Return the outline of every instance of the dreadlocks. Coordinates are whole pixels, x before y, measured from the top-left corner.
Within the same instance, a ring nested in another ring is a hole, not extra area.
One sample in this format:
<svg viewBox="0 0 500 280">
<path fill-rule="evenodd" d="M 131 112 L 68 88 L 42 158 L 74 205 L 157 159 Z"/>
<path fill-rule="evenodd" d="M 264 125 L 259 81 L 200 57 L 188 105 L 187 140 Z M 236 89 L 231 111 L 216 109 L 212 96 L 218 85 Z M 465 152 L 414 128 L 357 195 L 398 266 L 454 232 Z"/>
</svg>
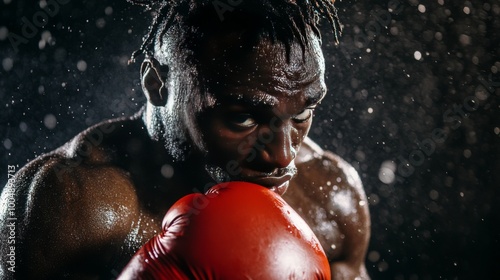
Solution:
<svg viewBox="0 0 500 280">
<path fill-rule="evenodd" d="M 250 16 L 253 18 L 257 17 L 266 22 L 267 30 L 272 40 L 279 40 L 285 42 L 289 41 L 293 38 L 298 39 L 300 44 L 304 46 L 306 39 L 306 26 L 310 26 L 314 33 L 321 38 L 318 25 L 320 18 L 327 18 L 333 30 L 335 43 L 338 43 L 339 36 L 341 35 L 341 27 L 337 13 L 337 9 L 333 6 L 334 0 L 240 0 L 236 7 L 237 11 L 231 12 L 236 19 L 240 14 Z M 215 1 L 211 0 L 165 0 L 161 1 L 149 0 L 127 0 L 128 2 L 145 7 L 146 10 L 155 12 L 153 21 L 139 49 L 133 52 L 129 62 L 134 62 L 136 57 L 142 54 L 151 54 L 156 38 L 162 38 L 171 26 L 176 23 L 183 25 L 188 23 L 208 9 L 214 14 L 216 13 Z M 212 19 L 216 18 L 222 25 L 222 18 L 213 16 Z M 203 25 L 208 23 L 204 20 Z"/>
</svg>

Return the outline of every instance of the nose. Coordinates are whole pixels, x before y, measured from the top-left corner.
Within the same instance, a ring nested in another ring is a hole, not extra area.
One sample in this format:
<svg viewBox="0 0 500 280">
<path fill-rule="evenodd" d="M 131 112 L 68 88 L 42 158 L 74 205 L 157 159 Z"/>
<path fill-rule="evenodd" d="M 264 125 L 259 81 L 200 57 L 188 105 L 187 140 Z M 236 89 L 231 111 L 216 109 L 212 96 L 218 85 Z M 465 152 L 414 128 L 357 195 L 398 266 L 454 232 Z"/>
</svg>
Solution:
<svg viewBox="0 0 500 280">
<path fill-rule="evenodd" d="M 295 140 L 297 137 L 297 130 L 289 125 L 283 125 L 276 129 L 262 128 L 259 132 L 259 140 L 261 140 L 264 146 L 261 157 L 265 164 L 272 169 L 279 168 L 283 168 L 289 166 L 291 162 L 295 159 L 297 151 L 296 150 Z"/>
</svg>

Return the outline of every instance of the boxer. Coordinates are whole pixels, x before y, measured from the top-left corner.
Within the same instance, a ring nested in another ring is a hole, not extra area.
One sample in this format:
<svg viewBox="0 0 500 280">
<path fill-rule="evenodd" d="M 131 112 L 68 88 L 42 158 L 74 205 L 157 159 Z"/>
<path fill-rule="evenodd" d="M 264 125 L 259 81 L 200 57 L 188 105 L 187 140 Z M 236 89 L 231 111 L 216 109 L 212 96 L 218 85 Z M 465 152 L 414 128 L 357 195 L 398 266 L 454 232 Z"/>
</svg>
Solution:
<svg viewBox="0 0 500 280">
<path fill-rule="evenodd" d="M 80 133 L 61 147 L 30 162 L 16 174 L 12 188 L 15 192 L 3 191 L 0 218 L 2 241 L 9 237 L 7 201 L 14 196 L 16 203 L 16 272 L 8 270 L 7 258 L 10 248 L 6 241 L 1 243 L 0 272 L 2 278 L 31 279 L 107 279 L 116 277 L 139 249 L 162 230 L 162 220 L 169 208 L 182 197 L 194 192 L 204 192 L 220 182 L 241 181 L 262 185 L 280 195 L 306 222 L 316 235 L 329 261 L 333 279 L 369 279 L 364 262 L 370 235 L 370 219 L 367 200 L 359 177 L 355 169 L 335 154 L 321 149 L 307 136 L 315 110 L 327 92 L 324 77 L 325 65 L 321 45 L 320 18 L 329 19 L 335 34 L 338 30 L 338 21 L 333 3 L 327 0 L 294 1 L 282 0 L 228 1 L 225 6 L 216 1 L 187 0 L 165 1 L 132 0 L 155 11 L 153 23 L 138 52 L 133 54 L 132 61 L 145 54 L 141 69 L 141 85 L 148 102 L 133 116 L 104 121 Z M 251 226 L 243 220 L 241 227 Z"/>
</svg>

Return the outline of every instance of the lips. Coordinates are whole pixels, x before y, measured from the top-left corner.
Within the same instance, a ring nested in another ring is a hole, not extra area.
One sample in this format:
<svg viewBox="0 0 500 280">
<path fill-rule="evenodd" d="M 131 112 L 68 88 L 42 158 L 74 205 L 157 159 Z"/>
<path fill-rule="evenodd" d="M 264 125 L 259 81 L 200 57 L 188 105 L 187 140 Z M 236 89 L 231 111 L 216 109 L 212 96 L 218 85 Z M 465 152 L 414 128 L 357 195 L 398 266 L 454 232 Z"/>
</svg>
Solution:
<svg viewBox="0 0 500 280">
<path fill-rule="evenodd" d="M 289 184 L 289 181 L 293 178 L 294 174 L 292 173 L 287 173 L 280 176 L 244 176 L 239 179 L 248 182 L 257 184 L 268 188 L 278 194 L 283 195 L 287 189 Z"/>
<path fill-rule="evenodd" d="M 291 165 L 284 168 L 278 168 L 271 172 L 261 172 L 248 168 L 242 168 L 237 176 L 231 176 L 221 168 L 216 165 L 206 165 L 205 168 L 208 173 L 216 182 L 237 181 L 242 181 L 257 184 L 267 188 L 280 195 L 283 195 L 288 188 L 290 180 L 294 177 L 297 172 L 297 169 L 293 163 Z"/>
</svg>

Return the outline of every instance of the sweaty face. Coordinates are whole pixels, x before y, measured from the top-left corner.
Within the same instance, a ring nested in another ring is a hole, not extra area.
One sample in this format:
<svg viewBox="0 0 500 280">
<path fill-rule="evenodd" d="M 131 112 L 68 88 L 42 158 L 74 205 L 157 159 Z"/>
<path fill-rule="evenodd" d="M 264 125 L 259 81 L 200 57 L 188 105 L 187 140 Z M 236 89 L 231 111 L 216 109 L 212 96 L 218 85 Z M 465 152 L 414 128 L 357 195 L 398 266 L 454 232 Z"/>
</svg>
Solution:
<svg viewBox="0 0 500 280">
<path fill-rule="evenodd" d="M 309 43 L 304 52 L 298 43 L 293 43 L 287 55 L 284 45 L 263 40 L 252 50 L 239 54 L 237 40 L 231 44 L 232 51 L 218 46 L 207 52 L 207 61 L 213 61 L 203 71 L 207 79 L 206 89 L 214 101 L 199 113 L 195 121 L 200 132 L 205 147 L 198 147 L 206 151 L 206 170 L 215 181 L 240 180 L 252 182 L 269 187 L 281 195 L 286 191 L 289 181 L 296 173 L 294 161 L 300 147 L 310 128 L 314 109 L 325 95 L 326 89 L 324 82 L 324 63 L 318 39 L 311 34 Z"/>
</svg>

